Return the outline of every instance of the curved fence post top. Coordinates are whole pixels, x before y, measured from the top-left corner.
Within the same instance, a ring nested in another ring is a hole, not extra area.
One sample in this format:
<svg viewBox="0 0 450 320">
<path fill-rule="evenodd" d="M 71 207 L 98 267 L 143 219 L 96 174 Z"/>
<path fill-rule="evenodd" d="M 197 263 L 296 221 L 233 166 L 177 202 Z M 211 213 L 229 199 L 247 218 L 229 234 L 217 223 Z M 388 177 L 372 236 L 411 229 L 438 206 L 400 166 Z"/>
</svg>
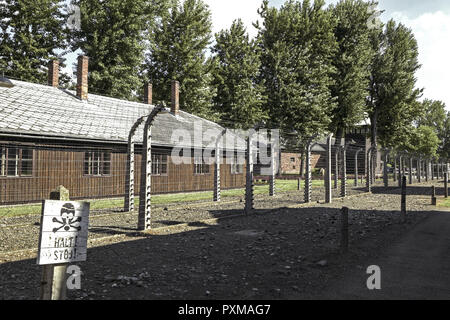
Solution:
<svg viewBox="0 0 450 320">
<path fill-rule="evenodd" d="M 145 121 L 146 125 L 150 124 L 154 119 L 155 116 L 164 111 L 169 112 L 171 110 L 165 107 L 164 103 L 153 108 L 150 114 L 138 118 L 131 128 L 129 134 L 129 138 L 132 138 L 141 124 Z"/>
<path fill-rule="evenodd" d="M 376 149 L 377 151 L 377 147 L 376 146 L 372 146 L 372 147 L 368 149 L 367 154 L 372 154 Z"/>
<path fill-rule="evenodd" d="M 170 113 L 170 109 L 166 108 L 165 104 L 161 104 L 155 107 L 154 108 L 148 116 L 145 122 L 145 126 L 150 126 L 154 120 L 156 116 L 160 113 L 164 112 L 165 113 Z"/>
<path fill-rule="evenodd" d="M 307 145 L 310 146 L 313 142 L 319 135 L 320 134 L 316 134 L 307 138 Z M 332 135 L 331 136 L 332 138 Z"/>
<path fill-rule="evenodd" d="M 141 117 L 137 120 L 136 121 L 131 128 L 129 134 L 129 138 L 133 137 L 137 129 L 144 121 L 147 116 L 142 116 L 144 117 Z"/>
</svg>

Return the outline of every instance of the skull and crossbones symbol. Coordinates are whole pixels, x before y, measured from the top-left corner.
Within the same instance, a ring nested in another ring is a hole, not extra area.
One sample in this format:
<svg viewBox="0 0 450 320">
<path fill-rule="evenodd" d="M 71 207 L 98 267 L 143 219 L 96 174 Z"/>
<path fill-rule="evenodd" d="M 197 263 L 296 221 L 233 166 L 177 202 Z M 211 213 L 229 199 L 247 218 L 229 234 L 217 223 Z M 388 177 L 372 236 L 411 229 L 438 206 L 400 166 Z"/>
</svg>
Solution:
<svg viewBox="0 0 450 320">
<path fill-rule="evenodd" d="M 67 203 L 62 206 L 61 211 L 61 221 L 57 218 L 53 218 L 53 222 L 62 225 L 58 228 L 54 228 L 53 231 L 55 233 L 64 228 L 65 231 L 69 231 L 73 228 L 76 231 L 80 231 L 81 227 L 78 225 L 74 225 L 81 222 L 83 218 L 79 217 L 75 218 L 75 209 L 74 205 L 70 203 Z"/>
</svg>

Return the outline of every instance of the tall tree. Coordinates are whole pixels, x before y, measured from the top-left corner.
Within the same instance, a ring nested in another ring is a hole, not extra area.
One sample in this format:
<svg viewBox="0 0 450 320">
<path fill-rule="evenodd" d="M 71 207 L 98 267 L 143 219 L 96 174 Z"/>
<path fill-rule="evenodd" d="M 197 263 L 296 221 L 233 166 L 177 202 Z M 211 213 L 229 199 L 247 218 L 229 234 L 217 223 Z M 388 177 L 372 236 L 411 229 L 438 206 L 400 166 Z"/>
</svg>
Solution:
<svg viewBox="0 0 450 320">
<path fill-rule="evenodd" d="M 405 133 L 420 114 L 421 105 L 417 100 L 423 91 L 416 88 L 416 80 L 415 73 L 420 67 L 418 60 L 418 45 L 412 31 L 403 25 L 390 20 L 382 33 L 375 35 L 373 43 L 377 51 L 371 67 L 371 78 L 369 88 L 370 94 L 367 103 L 372 126 L 372 144 L 377 144 L 377 136 L 384 147 L 394 147 L 402 143 L 406 139 Z"/>
<path fill-rule="evenodd" d="M 63 2 L 59 0 L 9 0 L 0 2 L 0 71 L 11 77 L 33 82 L 37 82 L 42 83 L 46 82 L 47 76 L 46 66 L 49 60 L 54 59 L 58 57 L 58 49 L 63 50 L 67 48 L 67 32 L 66 23 L 67 15 L 63 9 Z"/>
<path fill-rule="evenodd" d="M 297 141 L 305 142 L 308 138 L 324 132 L 330 124 L 330 113 L 335 108 L 335 103 L 332 98 L 330 88 L 333 84 L 332 76 L 335 71 L 332 61 L 336 53 L 337 45 L 334 35 L 334 22 L 329 11 L 324 9 L 324 1 L 317 0 L 312 3 L 306 0 L 302 2 L 294 1 L 288 1 L 279 9 L 269 7 L 268 1 L 264 1 L 259 12 L 263 20 L 262 25 L 256 24 L 259 31 L 258 40 L 262 52 L 261 59 L 262 63 L 261 76 L 265 84 L 265 92 L 268 98 L 265 107 L 269 113 L 271 125 L 282 129 L 284 133 L 297 132 Z"/>
<path fill-rule="evenodd" d="M 89 65 L 89 90 L 95 93 L 133 100 L 140 91 L 143 84 L 141 69 L 145 59 L 146 42 L 151 36 L 156 19 L 168 4 L 168 0 L 111 0 L 107 1 L 89 0 L 74 0 L 73 4 L 80 7 L 81 19 L 81 28 L 73 33 L 72 46 L 73 51 L 80 49 L 90 58 Z"/>
<path fill-rule="evenodd" d="M 151 49 L 147 59 L 147 72 L 149 80 L 153 83 L 155 100 L 162 101 L 170 101 L 171 80 L 178 80 L 180 84 L 180 107 L 185 111 L 201 116 L 212 118 L 211 104 L 214 93 L 211 87 L 211 73 L 212 63 L 206 56 L 207 50 L 211 40 L 211 14 L 207 5 L 202 0 L 186 0 L 181 4 L 179 0 L 174 0 L 165 18 L 156 29 L 154 33 L 154 40 L 151 44 Z"/>
<path fill-rule="evenodd" d="M 254 41 L 250 41 L 242 20 L 235 20 L 229 30 L 224 30 L 216 34 L 216 43 L 212 49 L 214 55 L 215 67 L 213 71 L 213 84 L 217 91 L 217 94 L 214 99 L 214 106 L 224 126 L 238 128 L 249 128 L 258 122 L 267 118 L 267 114 L 262 110 L 262 106 L 265 100 L 263 92 L 263 86 L 257 82 L 259 76 L 260 64 L 259 53 Z"/>
<path fill-rule="evenodd" d="M 338 44 L 338 48 L 333 63 L 336 69 L 334 76 L 335 83 L 332 87 L 332 94 L 337 100 L 337 104 L 332 116 L 332 131 L 336 133 L 336 143 L 340 144 L 342 139 L 345 135 L 346 130 L 361 122 L 367 116 L 366 111 L 366 98 L 368 95 L 368 90 L 370 71 L 370 64 L 375 54 L 370 42 L 371 26 L 367 23 L 371 16 L 370 8 L 377 2 L 367 2 L 360 0 L 341 0 L 337 5 L 329 7 L 336 21 L 336 25 L 334 31 Z"/>
</svg>

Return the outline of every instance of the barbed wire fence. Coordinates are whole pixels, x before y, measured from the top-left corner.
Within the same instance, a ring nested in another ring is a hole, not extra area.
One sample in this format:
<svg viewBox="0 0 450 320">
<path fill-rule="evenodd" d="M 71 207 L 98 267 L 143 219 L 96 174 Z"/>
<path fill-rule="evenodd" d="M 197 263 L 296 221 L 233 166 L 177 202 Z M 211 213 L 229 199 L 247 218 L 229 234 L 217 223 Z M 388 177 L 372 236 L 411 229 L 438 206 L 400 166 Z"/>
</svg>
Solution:
<svg viewBox="0 0 450 320">
<path fill-rule="evenodd" d="M 447 161 L 428 158 L 399 151 L 370 149 L 365 137 L 360 141 L 349 141 L 343 146 L 332 143 L 331 139 L 320 143 L 313 139 L 307 144 L 307 150 L 276 150 L 271 144 L 265 145 L 266 151 L 258 144 L 244 144 L 244 149 L 233 153 L 231 161 L 226 157 L 227 150 L 215 142 L 209 151 L 211 160 L 189 155 L 188 163 L 178 164 L 172 161 L 172 150 L 168 147 L 149 144 L 143 146 L 142 142 L 130 143 L 136 134 L 142 141 L 152 137 L 148 126 L 144 130 L 136 129 L 128 141 L 89 140 L 63 139 L 57 135 L 43 139 L 31 134 L 22 134 L 20 139 L 13 135 L 4 134 L 0 144 L 0 205 L 12 205 L 24 203 L 37 203 L 45 199 L 50 191 L 61 185 L 70 189 L 72 199 L 112 199 L 110 207 L 121 208 L 125 212 L 134 212 L 138 208 L 147 210 L 145 223 L 140 223 L 140 228 L 150 228 L 151 196 L 184 193 L 204 193 L 189 199 L 200 199 L 213 202 L 220 202 L 230 189 L 230 196 L 239 197 L 244 200 L 241 207 L 247 212 L 260 209 L 258 196 L 279 197 L 278 205 L 319 201 L 330 203 L 333 198 L 346 197 L 352 190 L 371 191 L 372 186 L 380 180 L 386 188 L 398 182 L 401 187 L 401 178 L 407 174 L 409 184 L 443 178 L 448 169 Z M 87 117 L 81 120 L 91 124 L 98 134 L 116 130 L 118 126 L 134 131 L 130 124 L 138 122 L 142 124 L 148 117 L 148 113 L 155 107 L 150 104 L 147 110 L 133 111 L 123 110 L 119 116 L 105 110 L 91 111 L 90 116 L 95 116 L 95 122 Z M 282 151 L 305 155 L 306 170 L 293 175 L 282 175 L 278 169 Z M 40 123 L 44 113 L 46 118 L 59 117 L 44 108 L 40 114 L 31 114 L 26 124 Z M 231 119 L 221 119 L 222 128 L 233 128 L 235 124 Z M 161 117 L 155 125 L 169 127 L 174 124 Z M 70 118 L 74 111 L 62 104 L 61 109 L 65 116 Z M 270 155 L 270 163 L 260 163 L 261 153 Z M 65 123 L 61 122 L 54 128 L 55 132 L 62 130 Z M 26 104 L 18 107 L 22 113 L 27 113 Z M 261 174 L 261 168 L 269 169 L 266 174 Z M 292 197 L 282 198 L 284 193 L 290 193 Z M 313 150 L 319 144 L 321 151 Z M 300 178 L 303 185 L 298 184 Z"/>
</svg>

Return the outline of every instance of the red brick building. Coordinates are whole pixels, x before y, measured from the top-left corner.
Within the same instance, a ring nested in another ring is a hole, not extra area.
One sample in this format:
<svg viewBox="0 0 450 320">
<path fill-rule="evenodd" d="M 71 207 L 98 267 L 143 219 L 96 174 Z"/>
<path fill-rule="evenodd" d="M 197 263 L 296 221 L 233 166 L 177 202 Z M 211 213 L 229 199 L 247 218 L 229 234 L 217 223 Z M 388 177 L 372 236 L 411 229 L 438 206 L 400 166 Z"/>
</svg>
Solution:
<svg viewBox="0 0 450 320">
<path fill-rule="evenodd" d="M 292 175 L 296 174 L 297 176 L 300 172 L 301 160 L 301 154 L 299 153 L 282 152 L 281 157 L 281 174 L 288 175 L 292 174 Z M 312 154 L 311 165 L 313 170 L 314 169 L 315 169 L 322 155 L 318 154 Z"/>
</svg>

